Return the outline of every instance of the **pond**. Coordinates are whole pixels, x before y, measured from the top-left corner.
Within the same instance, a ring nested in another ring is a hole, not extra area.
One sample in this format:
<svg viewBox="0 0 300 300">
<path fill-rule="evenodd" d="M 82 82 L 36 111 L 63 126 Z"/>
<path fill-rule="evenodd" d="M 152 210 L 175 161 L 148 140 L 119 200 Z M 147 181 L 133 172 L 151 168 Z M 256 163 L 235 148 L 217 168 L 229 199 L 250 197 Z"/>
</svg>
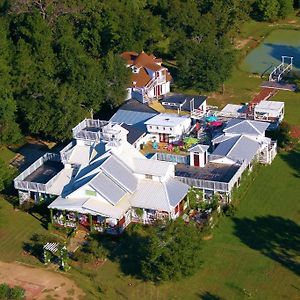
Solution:
<svg viewBox="0 0 300 300">
<path fill-rule="evenodd" d="M 241 69 L 247 72 L 260 74 L 265 73 L 270 73 L 281 61 L 281 56 L 294 56 L 294 69 L 300 72 L 300 30 L 273 30 L 270 34 L 258 47 L 250 52 L 242 63 L 241 65 Z"/>
</svg>

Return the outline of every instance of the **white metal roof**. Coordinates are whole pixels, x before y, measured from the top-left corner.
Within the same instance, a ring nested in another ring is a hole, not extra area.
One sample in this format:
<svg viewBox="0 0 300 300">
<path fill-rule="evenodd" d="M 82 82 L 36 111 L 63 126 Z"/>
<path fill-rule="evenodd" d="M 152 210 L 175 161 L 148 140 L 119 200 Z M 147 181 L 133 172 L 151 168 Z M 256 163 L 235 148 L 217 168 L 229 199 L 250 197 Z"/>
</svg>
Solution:
<svg viewBox="0 0 300 300">
<path fill-rule="evenodd" d="M 161 126 L 174 127 L 183 123 L 188 122 L 186 121 L 191 119 L 190 118 L 185 116 L 179 116 L 172 114 L 161 114 L 157 115 L 145 122 L 146 125 Z"/>
<path fill-rule="evenodd" d="M 197 152 L 202 153 L 206 152 L 209 148 L 209 146 L 207 145 L 198 144 L 192 147 L 187 151 L 192 152 Z"/>
<path fill-rule="evenodd" d="M 235 134 L 256 135 L 260 135 L 264 134 L 267 128 L 271 125 L 267 122 L 262 122 L 249 120 L 237 119 L 231 119 L 227 124 L 224 130 L 222 130 L 226 133 Z"/>
<path fill-rule="evenodd" d="M 75 211 L 81 213 L 85 213 L 95 215 L 101 215 L 114 218 L 118 218 L 122 217 L 125 212 L 129 209 L 130 205 L 126 196 L 115 206 L 109 203 L 98 198 L 65 198 L 59 197 L 53 201 L 48 207 L 51 208 L 60 210 Z"/>
<path fill-rule="evenodd" d="M 176 206 L 185 196 L 188 190 L 189 186 L 175 179 L 171 179 L 165 182 L 161 182 L 149 180 L 140 180 L 139 187 L 130 199 L 131 206 L 136 207 L 156 210 L 170 212 L 172 208 Z"/>
<path fill-rule="evenodd" d="M 119 160 L 113 155 L 112 155 L 102 164 L 101 169 L 110 176 L 124 188 L 131 193 L 135 191 L 137 187 L 137 178 L 135 177 L 127 166 Z"/>
<path fill-rule="evenodd" d="M 119 218 L 123 216 L 126 211 L 130 208 L 130 204 L 128 200 L 127 196 L 120 200 L 116 206 L 114 206 L 107 202 L 102 201 L 98 201 L 100 200 L 96 198 L 91 198 L 84 202 L 83 207 L 85 209 L 93 212 L 99 215 L 115 218 L 119 219 Z"/>
<path fill-rule="evenodd" d="M 108 201 L 114 205 L 115 205 L 126 195 L 127 191 L 122 188 L 122 187 L 118 185 L 112 180 L 105 174 L 105 173 L 101 172 L 96 176 L 95 176 L 89 184 L 92 188 L 96 191 Z"/>
<path fill-rule="evenodd" d="M 62 192 L 65 186 L 71 181 L 74 170 L 73 168 L 64 168 L 61 172 L 57 174 L 52 186 L 48 189 L 49 194 L 54 195 L 60 195 Z"/>
<path fill-rule="evenodd" d="M 258 110 L 263 111 L 261 110 L 270 111 L 276 111 L 280 112 L 284 107 L 284 102 L 276 101 L 263 101 L 261 102 L 255 106 L 255 110 Z"/>
<path fill-rule="evenodd" d="M 243 135 L 239 135 L 241 136 L 235 136 L 230 139 L 224 141 L 220 143 L 214 151 L 213 150 L 212 156 L 228 157 L 229 158 L 239 162 L 246 161 L 250 163 L 258 151 L 260 147 L 260 143 Z"/>
<path fill-rule="evenodd" d="M 243 113 L 244 111 L 244 107 L 245 107 L 244 105 L 232 104 L 228 104 L 219 112 L 221 113 L 232 114 L 236 114 Z"/>
<path fill-rule="evenodd" d="M 141 159 L 137 158 L 135 159 L 134 160 L 134 172 L 138 174 L 147 174 L 161 177 L 166 175 L 168 171 L 172 168 L 174 168 L 174 164 L 169 162 L 155 160 L 147 159 Z"/>
</svg>

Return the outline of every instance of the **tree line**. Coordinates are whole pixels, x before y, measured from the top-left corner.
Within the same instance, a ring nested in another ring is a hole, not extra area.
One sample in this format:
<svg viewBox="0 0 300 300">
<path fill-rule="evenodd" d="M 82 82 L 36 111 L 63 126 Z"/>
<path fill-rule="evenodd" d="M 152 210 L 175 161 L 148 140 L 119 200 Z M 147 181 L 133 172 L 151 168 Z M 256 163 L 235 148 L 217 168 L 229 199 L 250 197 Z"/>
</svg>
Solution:
<svg viewBox="0 0 300 300">
<path fill-rule="evenodd" d="M 97 112 L 106 107 L 111 108 L 116 107 L 122 103 L 130 76 L 119 55 L 123 51 L 130 50 L 138 52 L 142 50 L 176 61 L 177 74 L 176 83 L 183 87 L 191 87 L 199 91 L 214 91 L 229 76 L 234 59 L 233 40 L 239 31 L 240 25 L 252 16 L 264 20 L 284 17 L 292 10 L 293 0 L 158 0 L 21 0 L 0 0 L 0 144 L 11 144 L 18 141 L 22 135 L 30 134 L 59 141 L 70 138 L 71 128 L 82 119 L 90 114 L 91 110 Z M 294 5 L 299 5 L 297 0 Z"/>
</svg>

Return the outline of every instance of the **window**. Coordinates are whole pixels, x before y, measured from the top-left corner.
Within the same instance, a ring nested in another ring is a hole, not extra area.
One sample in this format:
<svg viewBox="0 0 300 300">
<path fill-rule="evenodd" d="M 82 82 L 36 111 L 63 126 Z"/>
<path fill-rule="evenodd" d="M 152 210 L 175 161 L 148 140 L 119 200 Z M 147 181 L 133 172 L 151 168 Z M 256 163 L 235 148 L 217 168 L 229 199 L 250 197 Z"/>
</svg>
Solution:
<svg viewBox="0 0 300 300">
<path fill-rule="evenodd" d="M 156 129 L 159 129 L 159 126 L 157 126 Z"/>
<path fill-rule="evenodd" d="M 150 129 L 152 129 L 152 126 L 149 126 Z"/>
<path fill-rule="evenodd" d="M 97 196 L 97 195 L 96 191 L 86 190 L 85 189 L 85 194 L 89 196 Z"/>
<path fill-rule="evenodd" d="M 148 179 L 153 179 L 153 176 L 149 174 L 145 174 L 145 178 Z"/>
<path fill-rule="evenodd" d="M 174 129 L 170 128 L 170 132 L 171 131 Z"/>
<path fill-rule="evenodd" d="M 164 130 L 167 128 L 163 127 L 163 131 Z"/>
</svg>

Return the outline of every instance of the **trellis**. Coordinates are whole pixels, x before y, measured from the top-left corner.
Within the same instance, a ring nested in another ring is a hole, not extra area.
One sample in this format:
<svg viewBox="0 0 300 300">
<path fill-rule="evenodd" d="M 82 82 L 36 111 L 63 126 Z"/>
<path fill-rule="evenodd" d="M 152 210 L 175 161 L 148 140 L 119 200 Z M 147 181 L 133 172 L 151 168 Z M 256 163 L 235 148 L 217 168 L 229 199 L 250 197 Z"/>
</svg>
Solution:
<svg viewBox="0 0 300 300">
<path fill-rule="evenodd" d="M 67 249 L 65 245 L 61 245 L 58 243 L 46 243 L 43 247 L 44 264 L 47 265 L 51 263 L 51 259 L 53 259 L 53 257 L 57 257 L 59 260 L 59 265 L 62 270 L 66 271 L 70 269 L 70 267 L 68 263 L 68 253 Z"/>
</svg>

